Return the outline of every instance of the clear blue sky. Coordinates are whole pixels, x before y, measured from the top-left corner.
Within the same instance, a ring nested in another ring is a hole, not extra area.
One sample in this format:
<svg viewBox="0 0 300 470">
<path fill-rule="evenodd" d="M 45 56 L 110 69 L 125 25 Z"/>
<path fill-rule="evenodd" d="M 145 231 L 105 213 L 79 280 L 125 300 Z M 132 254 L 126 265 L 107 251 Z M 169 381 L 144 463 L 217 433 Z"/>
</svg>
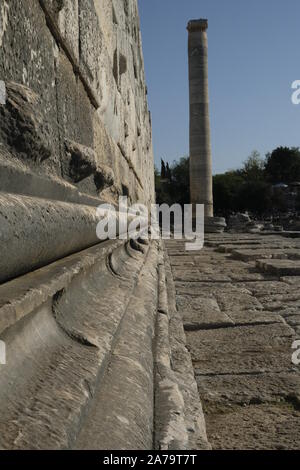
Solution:
<svg viewBox="0 0 300 470">
<path fill-rule="evenodd" d="M 208 18 L 210 103 L 214 174 L 238 167 L 255 148 L 263 155 L 278 146 L 300 146 L 300 107 L 291 103 L 291 83 L 300 78 L 300 0 L 139 0 L 143 46 L 149 97 L 149 103 L 152 114 L 155 162 L 159 167 L 161 157 L 170 162 L 188 154 L 189 142 L 188 130 L 189 126 L 187 42 L 186 26 L 189 19 Z"/>
</svg>

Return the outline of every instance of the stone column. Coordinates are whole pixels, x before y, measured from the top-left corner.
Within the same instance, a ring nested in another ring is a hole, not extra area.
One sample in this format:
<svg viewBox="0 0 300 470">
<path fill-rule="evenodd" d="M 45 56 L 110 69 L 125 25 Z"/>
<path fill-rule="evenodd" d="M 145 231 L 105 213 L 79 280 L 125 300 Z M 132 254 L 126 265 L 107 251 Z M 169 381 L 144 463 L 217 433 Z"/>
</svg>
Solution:
<svg viewBox="0 0 300 470">
<path fill-rule="evenodd" d="M 214 218 L 213 203 L 212 172 L 212 161 L 210 131 L 209 108 L 208 73 L 208 57 L 207 34 L 208 22 L 206 19 L 192 20 L 188 23 L 189 41 L 188 47 L 189 59 L 189 80 L 190 102 L 190 198 L 195 213 L 195 204 L 204 204 L 205 226 L 205 232 L 209 233 L 222 232 L 226 226 L 225 218 Z"/>
<path fill-rule="evenodd" d="M 189 80 L 190 102 L 190 195 L 192 204 L 205 204 L 205 217 L 213 217 L 212 165 L 210 132 L 209 109 L 208 74 L 208 58 L 207 35 L 208 21 L 204 19 L 193 20 L 188 23 L 189 41 L 188 45 L 189 61 Z"/>
</svg>

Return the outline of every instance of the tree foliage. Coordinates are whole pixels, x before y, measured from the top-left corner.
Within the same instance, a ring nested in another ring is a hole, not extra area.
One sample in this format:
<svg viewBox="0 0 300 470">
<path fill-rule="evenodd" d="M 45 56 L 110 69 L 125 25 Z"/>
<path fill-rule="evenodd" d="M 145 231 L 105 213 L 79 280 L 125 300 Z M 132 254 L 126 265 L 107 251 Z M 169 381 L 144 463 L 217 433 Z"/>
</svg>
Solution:
<svg viewBox="0 0 300 470">
<path fill-rule="evenodd" d="M 259 181 L 263 180 L 264 176 L 264 172 L 265 164 L 259 153 L 255 149 L 244 163 L 241 173 L 245 180 L 250 181 Z"/>
<path fill-rule="evenodd" d="M 243 185 L 244 180 L 242 176 L 237 172 L 233 171 L 229 171 L 224 174 L 220 174 L 213 177 L 213 182 L 214 204 L 217 213 L 226 214 L 238 210 L 238 202 L 239 200 L 238 195 L 240 187 Z"/>
<path fill-rule="evenodd" d="M 158 204 L 166 203 L 170 205 L 177 203 L 183 205 L 189 203 L 189 157 L 182 157 L 178 162 L 174 162 L 169 169 L 169 177 L 166 181 L 162 179 L 158 173 L 157 168 L 155 173 L 156 185 L 156 198 Z"/>
<path fill-rule="evenodd" d="M 289 183 L 300 180 L 300 152 L 299 148 L 278 147 L 271 153 L 267 154 L 266 158 L 265 171 L 266 176 L 268 180 L 274 184 L 279 183 Z"/>
<path fill-rule="evenodd" d="M 213 177 L 214 209 L 217 215 L 228 215 L 233 212 L 242 211 L 248 211 L 259 216 L 270 212 L 287 210 L 287 198 L 284 190 L 278 189 L 274 190 L 273 185 L 280 183 L 288 184 L 300 180 L 300 148 L 279 147 L 262 159 L 258 151 L 253 151 L 240 169 L 229 171 L 223 174 L 218 174 Z M 170 169 L 170 175 L 168 181 L 162 182 L 159 174 L 156 169 L 156 182 L 157 202 L 171 204 L 178 203 L 182 205 L 189 203 L 189 157 L 182 157 L 179 162 L 174 162 Z M 296 202 L 296 208 L 300 208 L 300 195 Z"/>
</svg>

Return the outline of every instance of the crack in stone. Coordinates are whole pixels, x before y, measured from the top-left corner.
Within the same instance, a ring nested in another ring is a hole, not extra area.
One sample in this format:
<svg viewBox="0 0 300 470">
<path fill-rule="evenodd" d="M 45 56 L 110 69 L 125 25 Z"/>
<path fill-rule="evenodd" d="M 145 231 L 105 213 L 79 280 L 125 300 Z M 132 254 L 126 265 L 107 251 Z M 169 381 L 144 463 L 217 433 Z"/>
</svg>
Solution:
<svg viewBox="0 0 300 470">
<path fill-rule="evenodd" d="M 245 327 L 273 325 L 275 324 L 282 323 L 277 320 L 278 321 L 261 321 L 249 322 L 243 323 L 225 324 L 221 326 L 216 324 L 217 325 L 194 325 L 184 324 L 184 327 L 185 331 L 191 331 L 210 330 L 214 330 L 225 329 Z"/>
<path fill-rule="evenodd" d="M 248 376 L 260 376 L 272 374 L 273 375 L 285 374 L 290 373 L 295 373 L 295 369 L 289 369 L 273 371 L 259 370 L 250 371 L 234 372 L 210 372 L 204 373 L 206 372 L 199 372 L 196 368 L 195 370 L 195 376 L 198 377 L 235 377 L 241 376 L 239 377 Z"/>
</svg>

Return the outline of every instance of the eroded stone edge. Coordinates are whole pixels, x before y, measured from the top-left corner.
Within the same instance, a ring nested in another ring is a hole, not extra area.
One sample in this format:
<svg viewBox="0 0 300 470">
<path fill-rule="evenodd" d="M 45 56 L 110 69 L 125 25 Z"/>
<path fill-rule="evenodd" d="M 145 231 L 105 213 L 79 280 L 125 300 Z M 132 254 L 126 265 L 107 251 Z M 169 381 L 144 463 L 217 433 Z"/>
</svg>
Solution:
<svg viewBox="0 0 300 470">
<path fill-rule="evenodd" d="M 157 309 L 157 262 L 158 250 L 157 243 L 153 241 L 149 250 L 119 329 L 114 350 L 111 357 L 107 372 L 99 386 L 86 421 L 82 427 L 74 448 L 79 449 L 151 450 L 153 446 L 153 429 L 155 425 L 154 414 L 153 385 L 153 343 L 155 332 L 155 324 Z"/>
<path fill-rule="evenodd" d="M 161 243 L 159 266 L 159 295 L 157 324 L 156 355 L 155 359 L 156 367 L 156 380 L 155 403 L 156 413 L 155 446 L 159 450 L 190 449 L 210 450 L 211 448 L 207 438 L 205 420 L 194 374 L 191 357 L 186 347 L 186 339 L 183 326 L 182 319 L 176 308 L 175 291 L 169 259 L 164 247 Z"/>
</svg>

